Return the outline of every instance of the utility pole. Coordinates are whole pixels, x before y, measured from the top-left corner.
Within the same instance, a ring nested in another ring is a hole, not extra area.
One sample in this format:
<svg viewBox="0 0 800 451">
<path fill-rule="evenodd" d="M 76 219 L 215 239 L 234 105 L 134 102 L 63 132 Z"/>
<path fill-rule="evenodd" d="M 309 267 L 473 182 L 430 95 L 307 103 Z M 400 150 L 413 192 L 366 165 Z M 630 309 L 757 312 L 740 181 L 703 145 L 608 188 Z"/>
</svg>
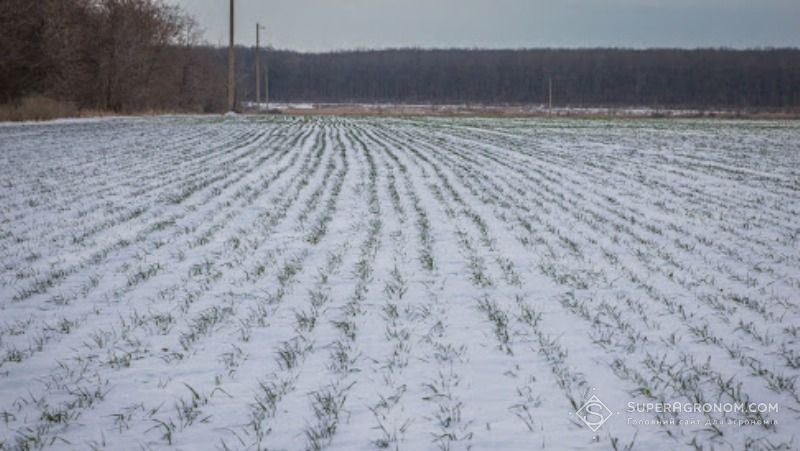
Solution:
<svg viewBox="0 0 800 451">
<path fill-rule="evenodd" d="M 548 82 L 548 106 L 549 114 L 553 115 L 552 114 L 552 98 L 553 100 L 552 93 L 552 77 L 549 77 Z"/>
<path fill-rule="evenodd" d="M 264 66 L 265 70 L 265 97 L 264 95 L 266 105 L 268 110 L 269 108 L 269 63 L 270 62 L 266 61 Z"/>
<path fill-rule="evenodd" d="M 235 67 L 234 28 L 234 4 L 235 0 L 230 0 L 229 23 L 229 40 L 228 63 L 228 111 L 234 111 L 236 104 L 235 100 L 236 92 Z"/>
<path fill-rule="evenodd" d="M 261 68 L 260 57 L 261 53 L 260 48 L 260 31 L 266 28 L 257 23 L 256 32 L 256 40 L 255 69 L 256 91 L 257 105 L 258 103 L 260 108 L 261 101 L 261 94 L 260 96 L 261 88 L 261 79 L 260 74 Z M 268 66 L 265 62 L 265 72 L 266 70 L 265 78 L 266 80 L 265 85 L 265 103 L 269 103 Z"/>
<path fill-rule="evenodd" d="M 261 98 L 260 93 L 260 85 L 261 81 L 260 76 L 260 31 L 261 27 L 258 22 L 256 25 L 256 42 L 255 65 L 255 73 L 256 93 L 256 97 L 258 108 L 260 109 Z"/>
</svg>

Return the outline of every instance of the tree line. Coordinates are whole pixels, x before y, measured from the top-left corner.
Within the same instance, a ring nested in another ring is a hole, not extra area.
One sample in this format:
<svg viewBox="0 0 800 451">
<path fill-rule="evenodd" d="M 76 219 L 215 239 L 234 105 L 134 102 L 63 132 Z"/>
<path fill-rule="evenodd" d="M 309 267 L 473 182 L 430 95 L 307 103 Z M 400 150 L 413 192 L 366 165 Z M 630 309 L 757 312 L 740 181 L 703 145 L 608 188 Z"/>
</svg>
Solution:
<svg viewBox="0 0 800 451">
<path fill-rule="evenodd" d="M 0 0 L 0 103 L 13 103 L 32 95 L 40 95 L 61 101 L 74 102 L 79 108 L 120 112 L 155 110 L 218 111 L 222 109 L 225 83 L 223 63 L 214 52 L 199 46 L 201 34 L 194 20 L 179 9 L 157 0 Z"/>
<path fill-rule="evenodd" d="M 717 49 L 682 50 L 678 49 L 635 50 L 627 49 L 439 50 L 399 49 L 389 50 L 306 54 L 283 51 L 268 52 L 270 72 L 269 86 L 272 99 L 278 101 L 343 102 L 381 102 L 455 104 L 467 103 L 490 104 L 546 104 L 549 99 L 551 81 L 553 102 L 560 106 L 614 106 L 762 108 L 793 109 L 800 107 L 800 49 L 739 50 Z M 246 78 L 253 85 L 253 74 L 248 72 Z M 249 51 L 243 51 L 245 59 L 249 59 Z"/>
<path fill-rule="evenodd" d="M 269 80 L 261 79 L 262 93 L 268 85 L 271 100 L 279 102 L 449 104 L 547 104 L 552 83 L 552 100 L 556 106 L 635 106 L 691 108 L 762 108 L 792 110 L 800 108 L 800 49 L 732 50 L 728 49 L 666 50 L 598 49 L 471 50 L 467 49 L 400 49 L 307 53 L 262 48 L 262 59 L 269 68 Z M 165 111 L 218 112 L 225 108 L 227 50 L 203 44 L 197 23 L 180 9 L 157 0 L 0 0 L 0 104 L 12 104 L 34 94 L 72 103 L 81 108 L 120 112 Z M 237 47 L 237 100 L 255 101 L 255 49 Z"/>
</svg>

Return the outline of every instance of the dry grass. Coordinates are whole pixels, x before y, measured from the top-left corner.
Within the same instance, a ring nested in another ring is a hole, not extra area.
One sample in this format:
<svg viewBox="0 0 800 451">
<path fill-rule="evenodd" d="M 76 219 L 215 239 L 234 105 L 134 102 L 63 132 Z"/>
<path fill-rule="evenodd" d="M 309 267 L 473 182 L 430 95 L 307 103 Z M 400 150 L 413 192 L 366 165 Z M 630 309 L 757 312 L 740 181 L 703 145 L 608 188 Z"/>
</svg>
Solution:
<svg viewBox="0 0 800 451">
<path fill-rule="evenodd" d="M 73 117 L 79 116 L 80 112 L 75 103 L 59 101 L 40 95 L 35 95 L 24 98 L 19 104 L 13 105 L 0 105 L 0 121 L 10 121 L 49 120 L 58 118 Z"/>
<path fill-rule="evenodd" d="M 269 112 L 299 115 L 340 115 L 363 116 L 431 116 L 454 117 L 544 117 L 607 118 L 708 118 L 731 119 L 758 119 L 775 120 L 800 118 L 800 111 L 771 109 L 725 110 L 697 110 L 687 109 L 683 110 L 622 108 L 555 108 L 550 112 L 544 107 L 525 105 L 415 105 L 314 104 L 312 108 L 294 108 L 290 105 Z"/>
<path fill-rule="evenodd" d="M 80 117 L 85 118 L 130 115 L 152 116 L 182 114 L 196 114 L 200 112 L 193 110 L 159 109 L 152 108 L 140 111 L 118 112 L 93 108 L 79 108 L 75 103 L 60 101 L 41 95 L 34 95 L 25 98 L 18 103 L 12 104 L 0 104 L 0 122 L 7 121 L 17 122 L 22 121 L 43 121 L 64 118 Z"/>
</svg>

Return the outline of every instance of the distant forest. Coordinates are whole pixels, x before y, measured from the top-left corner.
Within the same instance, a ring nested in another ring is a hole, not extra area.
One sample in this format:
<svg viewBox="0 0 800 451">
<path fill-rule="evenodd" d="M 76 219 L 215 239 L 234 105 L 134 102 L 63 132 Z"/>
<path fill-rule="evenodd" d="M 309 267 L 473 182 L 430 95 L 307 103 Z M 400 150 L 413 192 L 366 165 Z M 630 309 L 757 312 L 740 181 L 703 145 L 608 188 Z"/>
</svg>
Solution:
<svg viewBox="0 0 800 451">
<path fill-rule="evenodd" d="M 443 104 L 477 103 L 482 104 L 543 104 L 548 102 L 549 80 L 552 80 L 553 103 L 560 106 L 630 106 L 758 108 L 794 109 L 800 107 L 800 49 L 748 50 L 743 51 L 714 49 L 696 50 L 558 49 L 509 50 L 439 50 L 400 49 L 310 54 L 272 50 L 266 55 L 270 70 L 269 89 L 273 101 L 430 103 Z M 244 76 L 241 94 L 248 99 L 254 98 L 253 50 L 241 49 L 239 59 Z"/>
<path fill-rule="evenodd" d="M 710 108 L 800 110 L 800 49 L 731 50 L 719 49 L 688 50 L 670 49 L 644 50 L 615 49 L 447 50 L 406 49 L 351 51 L 320 54 L 264 49 L 262 62 L 269 66 L 269 95 L 273 102 L 452 104 L 546 104 L 550 79 L 555 106 L 640 106 L 674 108 Z M 200 31 L 193 19 L 177 8 L 156 0 L 0 0 L 0 104 L 17 104 L 34 95 L 72 104 L 79 108 L 118 112 L 163 111 L 221 112 L 225 107 L 227 50 L 203 45 Z M 255 101 L 254 48 L 238 47 L 237 52 L 238 101 Z"/>
</svg>

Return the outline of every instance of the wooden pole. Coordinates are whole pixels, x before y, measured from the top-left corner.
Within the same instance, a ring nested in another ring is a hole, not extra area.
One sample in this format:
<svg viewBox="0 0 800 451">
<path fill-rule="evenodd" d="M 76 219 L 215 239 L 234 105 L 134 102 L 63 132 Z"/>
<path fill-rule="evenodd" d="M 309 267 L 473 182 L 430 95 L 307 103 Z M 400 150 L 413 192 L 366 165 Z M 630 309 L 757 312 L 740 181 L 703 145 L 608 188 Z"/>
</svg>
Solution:
<svg viewBox="0 0 800 451">
<path fill-rule="evenodd" d="M 269 99 L 269 65 L 268 61 L 266 61 L 264 66 L 265 72 L 265 94 L 264 98 L 268 109 Z"/>
<path fill-rule="evenodd" d="M 228 111 L 235 111 L 236 102 L 235 101 L 236 91 L 235 68 L 235 51 L 234 47 L 235 43 L 234 38 L 234 0 L 230 0 L 229 16 L 229 40 L 228 63 Z"/>
<path fill-rule="evenodd" d="M 256 23 L 256 42 L 255 65 L 255 69 L 256 97 L 258 108 L 260 108 L 261 99 L 260 90 L 260 85 L 261 81 L 260 74 L 260 24 Z"/>
</svg>

